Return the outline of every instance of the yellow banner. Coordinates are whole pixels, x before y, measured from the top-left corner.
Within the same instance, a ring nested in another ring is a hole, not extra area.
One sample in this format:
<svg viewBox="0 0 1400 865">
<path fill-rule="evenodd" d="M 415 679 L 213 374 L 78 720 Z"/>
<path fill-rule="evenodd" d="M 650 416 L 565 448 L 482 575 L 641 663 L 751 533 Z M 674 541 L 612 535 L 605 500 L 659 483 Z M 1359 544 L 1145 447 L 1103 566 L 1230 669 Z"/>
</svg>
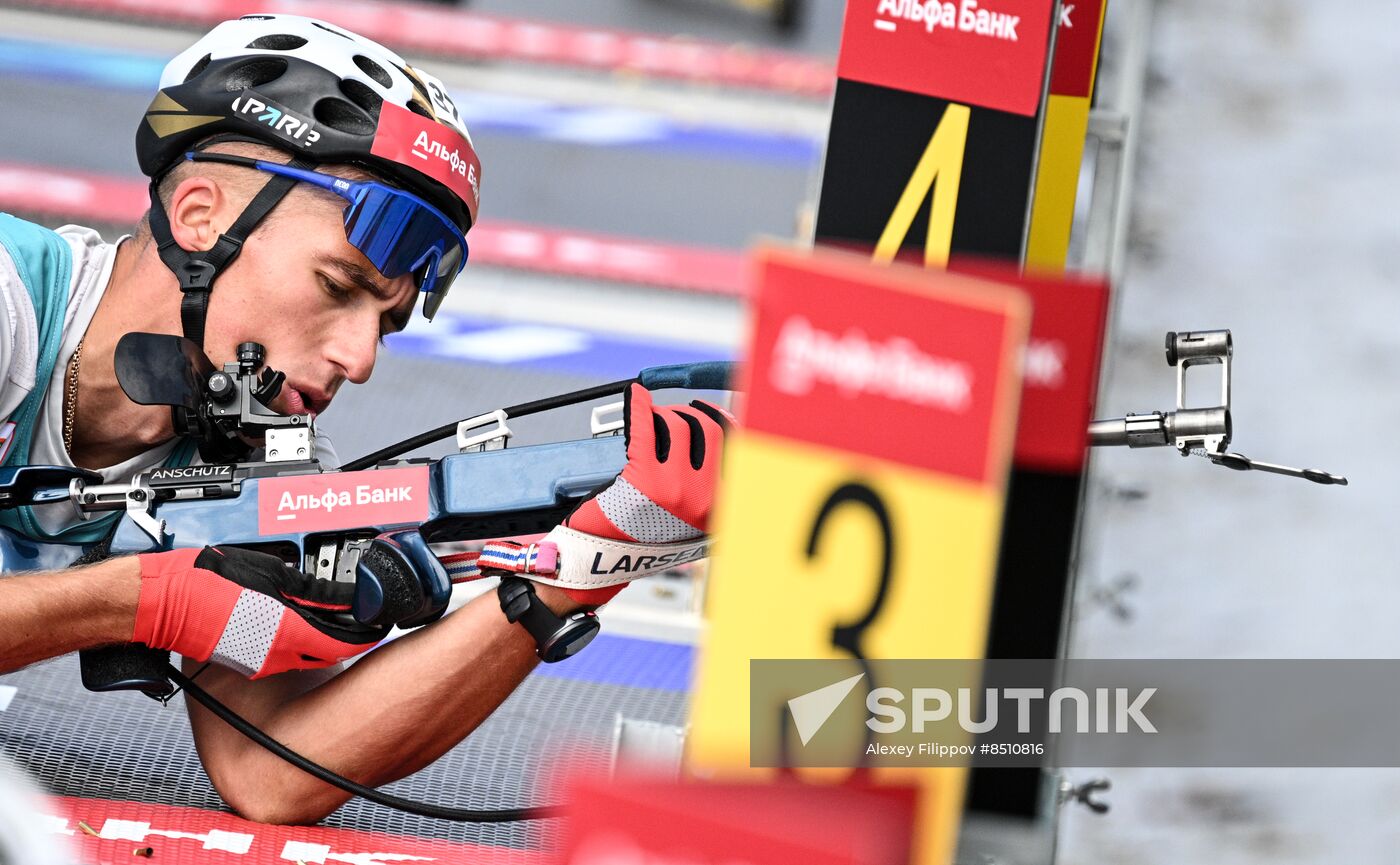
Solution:
<svg viewBox="0 0 1400 865">
<path fill-rule="evenodd" d="M 766 740 L 789 728 L 785 694 L 750 699 L 750 659 L 980 658 L 984 653 L 1019 385 L 1019 361 L 1030 314 L 1025 297 L 1001 284 L 901 265 L 876 266 L 834 252 L 799 256 L 787 252 L 761 256 L 743 427 L 733 432 L 726 449 L 706 610 L 707 629 L 699 656 L 686 764 L 694 776 L 764 781 L 780 770 L 750 767 L 751 730 L 758 729 Z M 966 769 L 879 768 L 870 777 L 917 784 L 921 787 L 915 861 L 927 865 L 951 862 L 964 795 Z M 802 770 L 807 780 L 831 782 L 850 777 L 850 769 Z"/>
<path fill-rule="evenodd" d="M 749 662 L 750 658 L 842 658 L 850 655 L 833 644 L 833 630 L 873 617 L 859 635 L 864 656 L 874 658 L 976 658 L 982 655 L 1000 532 L 1002 494 L 997 488 L 751 431 L 737 431 L 728 448 L 706 613 L 709 624 L 701 653 L 687 760 L 693 770 L 710 770 L 723 777 L 769 778 L 774 770 L 748 769 L 750 725 Z M 873 777 L 919 781 L 926 791 L 920 805 L 929 839 L 955 840 L 965 773 L 959 769 L 879 769 Z M 828 502 L 844 489 L 850 491 L 820 519 Z M 807 777 L 844 778 L 843 772 L 803 773 Z M 951 847 L 923 861 L 948 862 Z"/>
</svg>

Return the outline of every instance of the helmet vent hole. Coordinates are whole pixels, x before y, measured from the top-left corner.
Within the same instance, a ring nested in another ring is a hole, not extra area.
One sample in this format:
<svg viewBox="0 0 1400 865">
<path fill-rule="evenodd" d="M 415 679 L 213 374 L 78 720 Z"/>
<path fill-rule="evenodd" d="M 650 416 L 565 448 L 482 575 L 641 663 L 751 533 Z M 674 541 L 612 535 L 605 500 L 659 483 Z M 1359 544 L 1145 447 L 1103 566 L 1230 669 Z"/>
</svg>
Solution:
<svg viewBox="0 0 1400 865">
<path fill-rule="evenodd" d="M 343 94 L 363 110 L 373 115 L 377 115 L 382 105 L 382 97 L 362 82 L 351 79 L 345 79 L 340 82 L 340 88 Z"/>
<path fill-rule="evenodd" d="M 246 21 L 253 20 L 274 20 L 275 16 L 271 15 L 254 14 L 250 14 L 239 17 L 241 18 L 237 19 Z"/>
<path fill-rule="evenodd" d="M 212 58 L 212 54 L 206 54 L 192 67 L 184 80 L 187 82 L 201 73 L 209 64 Z"/>
<path fill-rule="evenodd" d="M 413 112 L 429 119 L 435 119 L 431 111 L 426 107 L 416 98 L 408 102 L 407 108 Z"/>
<path fill-rule="evenodd" d="M 367 75 L 377 83 L 386 88 L 391 87 L 393 82 L 388 72 L 376 62 L 364 55 L 356 54 L 353 59 L 355 64 Z"/>
<path fill-rule="evenodd" d="M 314 110 L 314 116 L 318 122 L 342 132 L 357 135 L 372 135 L 376 130 L 376 122 L 358 107 L 342 99 L 330 97 L 317 101 Z"/>
<path fill-rule="evenodd" d="M 257 87 L 275 80 L 283 75 L 287 68 L 287 62 L 284 58 L 264 56 L 241 64 L 224 73 L 224 86 L 227 91 L 234 92 Z"/>
<path fill-rule="evenodd" d="M 316 27 L 347 39 L 354 41 L 352 37 L 345 33 L 335 28 L 329 26 L 318 21 L 312 21 L 311 24 Z"/>
<path fill-rule="evenodd" d="M 249 49 L 284 51 L 294 50 L 307 44 L 307 39 L 291 34 L 271 34 L 257 38 L 246 46 Z"/>
</svg>

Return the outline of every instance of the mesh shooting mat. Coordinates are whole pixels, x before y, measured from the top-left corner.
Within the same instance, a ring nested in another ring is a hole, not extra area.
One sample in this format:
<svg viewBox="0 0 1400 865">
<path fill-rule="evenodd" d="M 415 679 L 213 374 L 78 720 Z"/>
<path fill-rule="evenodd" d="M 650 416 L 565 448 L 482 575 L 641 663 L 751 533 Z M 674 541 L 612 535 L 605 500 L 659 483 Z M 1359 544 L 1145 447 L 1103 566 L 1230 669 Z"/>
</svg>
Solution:
<svg viewBox="0 0 1400 865">
<path fill-rule="evenodd" d="M 51 794 L 55 813 L 44 818 L 50 830 L 66 836 L 82 863 L 133 863 L 133 850 L 148 846 L 158 862 L 225 865 L 287 865 L 294 862 L 375 865 L 404 862 L 473 863 L 526 863 L 545 861 L 562 828 L 562 820 L 501 824 L 463 824 L 417 817 L 354 799 L 316 827 L 280 827 L 243 821 L 225 808 L 204 772 L 195 752 L 182 699 L 163 705 L 140 694 L 91 694 L 81 687 L 76 656 L 68 656 L 0 678 L 0 750 Z M 583 766 L 603 771 L 609 766 L 617 716 L 680 726 L 687 708 L 692 650 L 686 646 L 601 634 L 586 651 L 564 663 L 538 668 L 474 733 L 430 767 L 385 789 L 398 795 L 435 804 L 487 810 L 558 802 L 562 793 L 535 782 L 549 777 L 547 761 L 567 746 Z"/>
</svg>

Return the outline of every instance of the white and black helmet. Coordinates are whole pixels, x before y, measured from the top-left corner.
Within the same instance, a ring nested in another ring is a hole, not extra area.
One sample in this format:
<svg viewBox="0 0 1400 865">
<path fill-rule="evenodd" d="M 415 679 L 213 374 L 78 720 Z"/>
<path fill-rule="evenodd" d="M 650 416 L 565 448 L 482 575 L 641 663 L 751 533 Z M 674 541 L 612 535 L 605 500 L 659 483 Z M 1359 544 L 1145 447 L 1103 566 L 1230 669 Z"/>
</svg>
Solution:
<svg viewBox="0 0 1400 865">
<path fill-rule="evenodd" d="M 479 204 L 480 164 L 459 111 L 438 79 L 407 64 L 399 55 L 373 41 L 315 19 L 285 14 L 254 14 L 221 23 L 164 67 L 159 90 L 137 132 L 137 154 L 142 171 L 157 179 L 175 165 L 195 142 L 213 135 L 233 135 L 277 146 L 312 161 L 357 163 L 430 201 L 456 221 L 464 233 L 475 223 Z"/>
</svg>

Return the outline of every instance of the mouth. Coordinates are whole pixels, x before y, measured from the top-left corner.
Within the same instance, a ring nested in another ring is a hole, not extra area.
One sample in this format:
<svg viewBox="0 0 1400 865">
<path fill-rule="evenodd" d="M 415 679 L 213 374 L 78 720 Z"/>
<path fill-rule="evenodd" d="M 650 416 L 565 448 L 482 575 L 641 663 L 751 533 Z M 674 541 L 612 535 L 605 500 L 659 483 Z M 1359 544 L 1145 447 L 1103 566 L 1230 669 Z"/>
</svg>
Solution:
<svg viewBox="0 0 1400 865">
<path fill-rule="evenodd" d="M 323 413 L 330 403 L 330 397 L 309 389 L 304 389 L 287 382 L 283 386 L 278 402 L 284 402 L 285 414 L 310 414 L 314 417 Z"/>
</svg>

